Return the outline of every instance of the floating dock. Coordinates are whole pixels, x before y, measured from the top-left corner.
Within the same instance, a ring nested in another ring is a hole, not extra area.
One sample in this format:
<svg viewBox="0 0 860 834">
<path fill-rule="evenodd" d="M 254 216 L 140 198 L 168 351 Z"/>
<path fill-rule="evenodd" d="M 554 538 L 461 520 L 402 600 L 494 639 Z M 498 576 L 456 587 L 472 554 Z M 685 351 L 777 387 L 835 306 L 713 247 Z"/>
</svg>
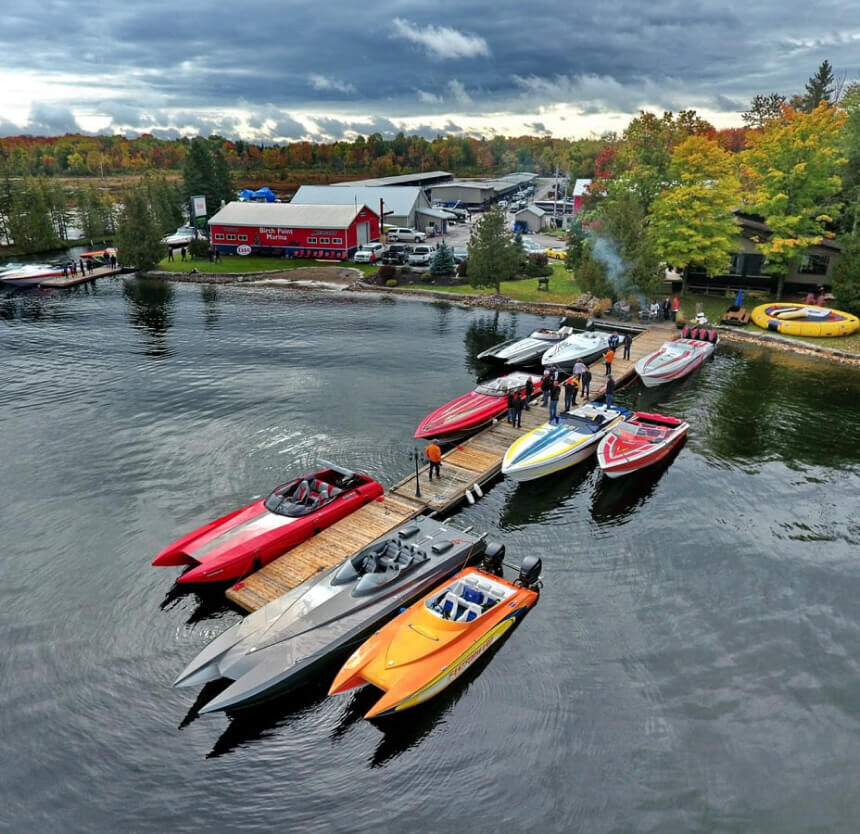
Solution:
<svg viewBox="0 0 860 834">
<path fill-rule="evenodd" d="M 61 289 L 70 288 L 85 283 L 89 282 L 101 277 L 109 277 L 132 271 L 126 267 L 118 267 L 103 266 L 92 269 L 84 275 L 79 274 L 63 277 L 51 278 L 41 282 L 39 286 L 45 288 L 54 288 Z"/>
<path fill-rule="evenodd" d="M 503 418 L 443 454 L 440 478 L 428 479 L 429 464 L 419 468 L 420 495 L 416 495 L 416 477 L 414 472 L 397 483 L 381 498 L 366 505 L 234 585 L 225 593 L 230 601 L 249 611 L 253 611 L 282 595 L 315 574 L 333 566 L 419 514 L 444 514 L 463 502 L 476 485 L 482 486 L 499 475 L 505 451 L 518 437 L 546 422 L 548 410 L 541 406 L 539 393 L 532 401 L 530 410 L 522 412 L 522 427 L 516 429 Z M 613 365 L 613 375 L 619 388 L 635 377 L 635 362 L 675 336 L 674 329 L 656 328 L 641 331 L 634 337 L 629 360 L 620 359 L 624 348 L 619 346 Z M 602 400 L 605 389 L 604 362 L 600 360 L 589 366 L 593 373 L 589 401 Z"/>
</svg>

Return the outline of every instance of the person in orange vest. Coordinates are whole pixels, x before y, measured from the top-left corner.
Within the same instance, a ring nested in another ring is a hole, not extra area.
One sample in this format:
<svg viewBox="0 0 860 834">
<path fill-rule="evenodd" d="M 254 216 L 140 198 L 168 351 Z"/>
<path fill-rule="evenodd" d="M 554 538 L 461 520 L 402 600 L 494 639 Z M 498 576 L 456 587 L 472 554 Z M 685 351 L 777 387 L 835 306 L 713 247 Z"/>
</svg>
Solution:
<svg viewBox="0 0 860 834">
<path fill-rule="evenodd" d="M 612 363 L 614 359 L 615 352 L 613 348 L 609 348 L 603 356 L 604 361 L 606 370 L 605 376 L 611 376 L 612 367 Z"/>
<path fill-rule="evenodd" d="M 435 437 L 425 449 L 425 455 L 429 462 L 429 480 L 433 479 L 434 469 L 438 480 L 440 476 L 440 471 L 442 455 L 441 449 Z"/>
</svg>

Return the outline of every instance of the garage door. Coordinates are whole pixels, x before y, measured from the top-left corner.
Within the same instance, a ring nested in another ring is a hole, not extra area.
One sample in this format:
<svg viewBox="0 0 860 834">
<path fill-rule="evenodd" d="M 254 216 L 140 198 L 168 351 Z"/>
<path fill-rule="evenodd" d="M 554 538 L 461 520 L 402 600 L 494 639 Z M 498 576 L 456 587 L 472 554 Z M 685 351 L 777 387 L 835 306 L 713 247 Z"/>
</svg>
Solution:
<svg viewBox="0 0 860 834">
<path fill-rule="evenodd" d="M 359 246 L 369 242 L 369 223 L 365 222 L 357 224 L 357 241 Z"/>
</svg>

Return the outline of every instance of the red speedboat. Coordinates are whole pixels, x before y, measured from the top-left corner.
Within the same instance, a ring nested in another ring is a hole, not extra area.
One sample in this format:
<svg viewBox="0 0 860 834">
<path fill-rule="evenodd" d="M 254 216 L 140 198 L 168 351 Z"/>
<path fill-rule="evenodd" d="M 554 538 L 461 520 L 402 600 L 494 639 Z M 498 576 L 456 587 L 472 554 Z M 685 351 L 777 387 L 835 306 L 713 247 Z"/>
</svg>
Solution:
<svg viewBox="0 0 860 834">
<path fill-rule="evenodd" d="M 178 583 L 219 582 L 238 579 L 268 563 L 330 525 L 383 494 L 383 487 L 371 478 L 325 463 L 328 468 L 296 479 L 278 487 L 267 497 L 209 523 L 176 541 L 161 552 L 152 563 L 157 566 L 195 566 L 177 579 Z"/>
<path fill-rule="evenodd" d="M 512 390 L 519 392 L 525 388 L 527 380 L 530 376 L 536 392 L 541 382 L 539 377 L 520 372 L 515 372 L 483 383 L 472 391 L 453 400 L 434 411 L 422 420 L 414 434 L 414 438 L 430 438 L 437 437 L 449 442 L 453 442 L 486 425 L 507 410 L 507 394 Z"/>
<path fill-rule="evenodd" d="M 654 464 L 668 456 L 685 438 L 690 424 L 674 417 L 636 411 L 630 419 L 616 424 L 601 440 L 597 450 L 598 465 L 609 478 L 616 478 Z"/>
</svg>

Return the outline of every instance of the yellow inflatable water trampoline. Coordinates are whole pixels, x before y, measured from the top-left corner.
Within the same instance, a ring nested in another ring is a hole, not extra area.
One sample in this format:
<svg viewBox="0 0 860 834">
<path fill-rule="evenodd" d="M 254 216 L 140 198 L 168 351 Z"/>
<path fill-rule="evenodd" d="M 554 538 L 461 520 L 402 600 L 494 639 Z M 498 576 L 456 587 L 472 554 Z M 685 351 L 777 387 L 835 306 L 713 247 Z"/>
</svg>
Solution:
<svg viewBox="0 0 860 834">
<path fill-rule="evenodd" d="M 761 304 L 753 310 L 751 316 L 753 322 L 761 328 L 789 335 L 816 337 L 833 337 L 849 335 L 860 327 L 860 319 L 852 314 L 829 308 L 811 305 L 784 303 Z"/>
</svg>

